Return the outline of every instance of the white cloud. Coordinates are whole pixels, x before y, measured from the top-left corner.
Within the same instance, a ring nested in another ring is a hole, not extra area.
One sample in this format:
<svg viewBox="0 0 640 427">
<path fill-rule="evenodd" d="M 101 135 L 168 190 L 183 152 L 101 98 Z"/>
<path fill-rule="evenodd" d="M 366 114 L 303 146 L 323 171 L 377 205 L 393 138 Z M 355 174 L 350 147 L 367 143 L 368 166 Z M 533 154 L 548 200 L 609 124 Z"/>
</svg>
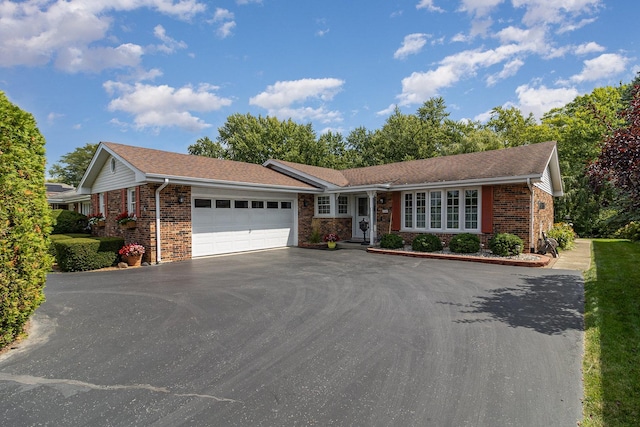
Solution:
<svg viewBox="0 0 640 427">
<path fill-rule="evenodd" d="M 322 78 L 320 79 L 304 79 L 292 81 L 280 81 L 268 86 L 264 92 L 250 98 L 249 103 L 267 110 L 269 114 L 283 119 L 289 117 L 299 120 L 316 120 L 326 122 L 342 120 L 340 112 L 326 110 L 323 104 L 318 109 L 305 106 L 293 108 L 294 105 L 306 102 L 318 102 L 322 103 L 331 101 L 336 94 L 341 91 L 344 81 L 339 79 L 331 78 Z"/>
<path fill-rule="evenodd" d="M 570 77 L 570 81 L 577 83 L 588 81 L 595 81 L 608 78 L 624 72 L 629 61 L 627 57 L 617 54 L 607 53 L 609 54 L 603 54 L 593 59 L 585 60 L 583 69 L 580 73 Z"/>
<path fill-rule="evenodd" d="M 47 115 L 47 120 L 48 124 L 54 124 L 59 118 L 64 117 L 64 115 L 58 113 L 52 112 Z"/>
<path fill-rule="evenodd" d="M 588 42 L 590 43 L 585 43 L 577 46 L 575 49 L 575 54 L 578 55 L 583 55 L 596 52 L 601 52 L 605 50 L 605 48 L 597 43 L 595 42 Z"/>
<path fill-rule="evenodd" d="M 514 59 L 504 65 L 503 69 L 498 73 L 492 75 L 488 77 L 486 81 L 488 86 L 493 86 L 500 81 L 517 74 L 518 70 L 524 65 L 524 61 L 518 59 Z"/>
<path fill-rule="evenodd" d="M 106 68 L 120 68 L 135 65 L 139 62 L 142 52 L 140 47 L 132 43 L 123 43 L 118 46 L 111 45 L 107 37 L 107 32 L 111 27 L 113 20 L 109 13 L 146 8 L 181 19 L 187 19 L 205 10 L 205 4 L 192 0 L 173 1 L 169 0 L 116 0 L 70 1 L 58 0 L 52 1 L 28 0 L 17 3 L 5 1 L 0 4 L 0 66 L 10 67 L 19 65 L 30 66 L 40 66 L 48 64 L 53 60 L 58 68 L 71 72 L 85 71 L 96 72 Z"/>
<path fill-rule="evenodd" d="M 433 0 L 420 0 L 418 4 L 416 5 L 416 9 L 426 9 L 432 12 L 444 12 L 443 8 L 438 7 L 433 4 Z"/>
<path fill-rule="evenodd" d="M 234 20 L 235 17 L 233 13 L 226 9 L 221 8 L 217 8 L 214 14 L 213 21 L 215 23 L 219 23 L 216 33 L 219 37 L 224 39 L 232 34 L 232 30 L 236 27 L 236 23 Z"/>
<path fill-rule="evenodd" d="M 572 25 L 572 17 L 582 14 L 592 13 L 599 9 L 602 5 L 602 0 L 571 0 L 567 1 L 547 0 L 511 0 L 514 8 L 525 7 L 526 11 L 522 22 L 527 25 L 546 24 L 561 24 L 565 27 Z"/>
<path fill-rule="evenodd" d="M 178 49 L 183 49 L 187 47 L 186 43 L 182 41 L 178 41 L 170 37 L 166 33 L 166 31 L 162 25 L 157 25 L 154 29 L 154 36 L 164 43 L 163 44 L 154 46 L 156 50 L 169 54 L 174 52 Z"/>
<path fill-rule="evenodd" d="M 216 8 L 213 19 L 214 22 L 221 22 L 229 20 L 234 20 L 235 17 L 233 13 L 226 9 L 220 8 Z"/>
<path fill-rule="evenodd" d="M 401 47 L 397 49 L 394 54 L 394 58 L 399 59 L 404 59 L 410 55 L 419 53 L 422 49 L 426 43 L 428 36 L 427 34 L 420 33 L 408 34 L 404 39 Z"/>
<path fill-rule="evenodd" d="M 528 85 L 521 85 L 515 90 L 518 97 L 518 107 L 525 116 L 532 113 L 538 120 L 547 112 L 554 108 L 558 108 L 563 106 L 575 99 L 579 94 L 578 90 L 572 87 L 559 88 L 555 89 L 550 89 L 543 85 L 537 88 L 532 87 Z"/>
<path fill-rule="evenodd" d="M 568 32 L 574 31 L 583 27 L 596 21 L 596 19 L 592 18 L 588 18 L 590 19 L 583 19 L 580 21 L 576 23 L 572 22 L 561 24 L 561 26 L 556 33 L 561 34 Z"/>
<path fill-rule="evenodd" d="M 262 4 L 262 0 L 236 0 L 236 2 L 238 5 L 257 4 Z"/>
<path fill-rule="evenodd" d="M 218 87 L 207 84 L 202 84 L 195 89 L 191 86 L 184 86 L 178 89 L 165 85 L 156 86 L 139 83 L 133 84 L 111 81 L 106 81 L 103 86 L 110 95 L 118 94 L 116 98 L 112 99 L 108 106 L 109 111 L 121 111 L 133 115 L 135 128 L 140 129 L 150 128 L 155 129 L 166 127 L 177 127 L 191 131 L 198 131 L 212 126 L 200 118 L 192 115 L 191 111 L 204 112 L 218 110 L 231 104 L 231 99 L 218 97 L 214 92 Z"/>
<path fill-rule="evenodd" d="M 462 0 L 461 3 L 462 3 L 459 10 L 465 12 L 475 15 L 479 17 L 487 14 L 500 4 L 504 2 L 504 0 Z"/>
</svg>

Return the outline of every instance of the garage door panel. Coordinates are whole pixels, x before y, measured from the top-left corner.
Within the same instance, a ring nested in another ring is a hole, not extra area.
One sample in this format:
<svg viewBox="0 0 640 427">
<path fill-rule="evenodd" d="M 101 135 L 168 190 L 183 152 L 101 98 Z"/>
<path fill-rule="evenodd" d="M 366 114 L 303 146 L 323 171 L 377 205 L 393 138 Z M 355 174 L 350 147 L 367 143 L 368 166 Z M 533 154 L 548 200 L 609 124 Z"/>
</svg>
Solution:
<svg viewBox="0 0 640 427">
<path fill-rule="evenodd" d="M 215 201 L 210 208 L 193 208 L 192 227 L 192 233 L 193 257 L 290 246 L 294 244 L 294 214 L 292 209 L 240 208 L 215 208 Z M 235 206 L 233 200 L 230 206 Z"/>
</svg>

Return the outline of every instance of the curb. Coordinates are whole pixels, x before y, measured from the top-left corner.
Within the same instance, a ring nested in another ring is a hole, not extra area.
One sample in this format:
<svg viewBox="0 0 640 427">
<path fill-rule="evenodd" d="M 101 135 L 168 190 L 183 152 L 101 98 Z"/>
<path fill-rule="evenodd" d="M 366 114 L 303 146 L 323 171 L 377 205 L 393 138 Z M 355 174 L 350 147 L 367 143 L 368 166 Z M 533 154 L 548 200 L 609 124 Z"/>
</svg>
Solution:
<svg viewBox="0 0 640 427">
<path fill-rule="evenodd" d="M 367 252 L 379 254 L 402 256 L 418 258 L 441 259 L 462 261 L 486 263 L 487 264 L 504 265 L 526 267 L 545 267 L 551 260 L 551 258 L 543 255 L 537 255 L 541 259 L 536 261 L 532 260 L 517 260 L 502 258 L 494 258 L 471 256 L 452 255 L 448 254 L 422 253 L 403 251 L 379 249 L 375 248 L 368 248 Z"/>
</svg>

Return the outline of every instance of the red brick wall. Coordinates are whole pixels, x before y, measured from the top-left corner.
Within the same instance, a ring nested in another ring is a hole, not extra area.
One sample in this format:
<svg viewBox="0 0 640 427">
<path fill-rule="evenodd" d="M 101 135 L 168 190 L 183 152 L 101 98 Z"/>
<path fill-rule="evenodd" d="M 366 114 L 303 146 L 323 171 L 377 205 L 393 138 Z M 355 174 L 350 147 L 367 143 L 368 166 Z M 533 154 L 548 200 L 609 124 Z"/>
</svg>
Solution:
<svg viewBox="0 0 640 427">
<path fill-rule="evenodd" d="M 533 242 L 537 251 L 541 247 L 542 231 L 546 232 L 553 227 L 554 221 L 554 200 L 552 195 L 534 186 L 534 210 L 535 214 L 534 221 L 534 235 L 535 241 Z"/>
<path fill-rule="evenodd" d="M 121 189 L 107 192 L 106 220 L 106 224 L 104 228 L 93 227 L 93 235 L 104 236 L 119 236 L 124 238 L 126 243 L 138 243 L 144 246 L 146 250 L 143 260 L 149 262 L 156 262 L 155 191 L 161 184 L 146 184 L 138 187 L 140 203 L 139 209 L 140 213 L 137 219 L 135 228 L 129 230 L 117 224 L 115 218 L 127 208 L 122 205 Z M 169 185 L 161 191 L 161 227 L 162 261 L 174 261 L 191 259 L 191 190 L 189 186 L 181 186 Z M 178 198 L 181 194 L 184 198 L 184 203 L 178 203 Z"/>
<path fill-rule="evenodd" d="M 318 230 L 321 238 L 328 233 L 335 233 L 343 240 L 349 240 L 352 236 L 352 218 L 321 218 L 313 216 L 315 212 L 314 207 L 315 198 L 313 194 L 298 194 L 298 240 L 299 244 L 308 243 L 314 230 Z"/>
</svg>

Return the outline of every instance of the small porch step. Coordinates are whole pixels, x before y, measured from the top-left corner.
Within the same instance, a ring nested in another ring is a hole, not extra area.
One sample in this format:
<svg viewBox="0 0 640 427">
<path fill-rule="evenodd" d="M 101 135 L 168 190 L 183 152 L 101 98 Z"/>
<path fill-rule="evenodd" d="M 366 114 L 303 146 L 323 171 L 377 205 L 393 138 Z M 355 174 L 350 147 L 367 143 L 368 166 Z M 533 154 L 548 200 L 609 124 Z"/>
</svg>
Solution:
<svg viewBox="0 0 640 427">
<path fill-rule="evenodd" d="M 361 240 L 360 242 L 352 240 L 348 241 L 341 241 L 337 242 L 336 248 L 339 249 L 345 249 L 362 250 L 366 251 L 368 247 L 372 246 L 374 245 L 367 244 L 362 244 Z"/>
</svg>

